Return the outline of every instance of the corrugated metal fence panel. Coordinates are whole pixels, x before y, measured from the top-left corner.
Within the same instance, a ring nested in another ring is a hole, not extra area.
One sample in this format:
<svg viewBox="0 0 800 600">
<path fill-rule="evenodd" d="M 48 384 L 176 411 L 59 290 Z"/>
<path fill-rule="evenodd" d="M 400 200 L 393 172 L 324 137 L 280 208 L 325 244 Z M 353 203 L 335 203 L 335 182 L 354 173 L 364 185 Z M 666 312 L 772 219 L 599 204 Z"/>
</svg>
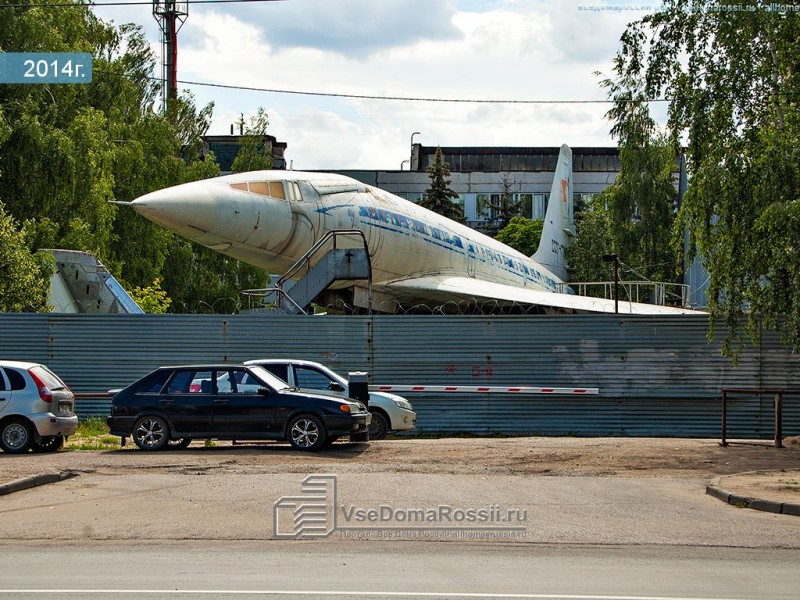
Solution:
<svg viewBox="0 0 800 600">
<path fill-rule="evenodd" d="M 404 384 L 518 385 L 601 388 L 600 397 L 407 394 L 418 410 L 420 430 L 432 431 L 521 434 L 636 435 L 718 436 L 721 387 L 800 387 L 800 360 L 784 350 L 775 336 L 764 334 L 758 348 L 748 346 L 735 367 L 721 355 L 719 342 L 707 343 L 707 319 L 702 316 L 672 317 L 622 317 L 611 315 L 475 317 L 471 316 L 355 316 L 287 317 L 255 315 L 32 315 L 0 314 L 0 357 L 41 361 L 63 376 L 76 392 L 101 392 L 126 385 L 159 365 L 202 362 L 238 362 L 259 357 L 291 357 L 319 361 L 344 374 L 353 370 L 370 370 L 374 382 Z M 773 420 L 771 399 L 733 398 L 729 412 L 729 432 L 732 437 L 771 437 Z M 800 398 L 786 398 L 784 424 L 786 433 L 800 433 Z M 82 417 L 107 412 L 107 398 L 79 400 L 78 411 Z"/>
<path fill-rule="evenodd" d="M 111 396 L 102 396 L 104 397 L 80 398 L 76 399 L 75 406 L 75 412 L 81 421 L 91 418 L 99 418 L 103 419 L 109 415 L 111 411 Z"/>
<path fill-rule="evenodd" d="M 772 348 L 775 368 L 765 374 L 759 350 L 748 346 L 735 367 L 721 355 L 719 342 L 708 343 L 706 317 L 619 317 L 612 315 L 582 315 L 578 316 L 430 317 L 375 317 L 375 382 L 402 383 L 600 387 L 600 397 L 513 396 L 406 394 L 419 410 L 419 427 L 433 431 L 453 431 L 603 435 L 718 436 L 720 429 L 720 387 L 800 386 L 799 358 L 781 350 L 773 338 L 765 335 L 761 345 Z M 772 415 L 757 399 L 737 401 L 742 410 L 729 414 L 729 430 L 741 437 L 769 437 L 772 433 Z M 786 400 L 785 431 L 800 432 L 800 421 L 791 410 L 797 401 Z"/>
</svg>

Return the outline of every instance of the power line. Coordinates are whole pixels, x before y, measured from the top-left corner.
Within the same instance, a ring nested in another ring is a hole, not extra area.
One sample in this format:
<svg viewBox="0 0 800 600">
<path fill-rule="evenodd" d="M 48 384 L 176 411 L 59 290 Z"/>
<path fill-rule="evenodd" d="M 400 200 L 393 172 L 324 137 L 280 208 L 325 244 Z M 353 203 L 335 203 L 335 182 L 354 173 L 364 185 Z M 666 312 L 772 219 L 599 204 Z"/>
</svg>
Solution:
<svg viewBox="0 0 800 600">
<path fill-rule="evenodd" d="M 495 99 L 465 99 L 403 96 L 383 96 L 364 94 L 357 94 L 279 89 L 195 81 L 185 80 L 176 80 L 180 84 L 192 86 L 209 87 L 223 89 L 269 93 L 354 99 L 404 101 L 409 102 L 451 103 L 474 104 L 511 104 L 532 105 L 555 104 L 611 104 L 618 101 L 612 100 L 571 100 L 567 99 L 545 100 Z M 646 102 L 669 102 L 666 98 L 647 99 Z M 96 69 L 95 72 L 109 74 L 118 74 L 113 72 Z M 154 81 L 163 81 L 158 77 L 147 77 Z M 638 102 L 638 100 L 631 100 L 631 102 Z"/>
<path fill-rule="evenodd" d="M 185 85 L 258 92 L 284 94 L 355 99 L 404 101 L 411 102 L 455 103 L 474 104 L 525 104 L 529 105 L 544 104 L 605 104 L 614 103 L 616 100 L 530 100 L 508 99 L 463 99 L 403 96 L 384 96 L 361 94 L 353 94 L 263 88 L 249 86 L 233 85 L 182 80 L 176 82 Z M 647 102 L 667 102 L 669 99 L 648 99 Z"/>
</svg>

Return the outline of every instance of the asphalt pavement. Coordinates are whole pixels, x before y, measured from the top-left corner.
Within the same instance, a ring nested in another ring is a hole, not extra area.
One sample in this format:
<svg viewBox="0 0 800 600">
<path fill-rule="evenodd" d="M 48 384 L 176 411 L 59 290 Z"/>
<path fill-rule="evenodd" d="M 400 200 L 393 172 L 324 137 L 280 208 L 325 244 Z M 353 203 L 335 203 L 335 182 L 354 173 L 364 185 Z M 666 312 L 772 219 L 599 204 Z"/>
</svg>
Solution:
<svg viewBox="0 0 800 600">
<path fill-rule="evenodd" d="M 381 462 L 367 453 L 310 458 L 277 450 L 249 450 L 147 454 L 138 452 L 66 453 L 50 456 L 3 457 L 2 464 L 13 466 L 15 481 L 0 498 L 0 598 L 251 598 L 525 598 L 570 600 L 776 600 L 796 598 L 800 583 L 800 520 L 792 515 L 748 510 L 735 503 L 727 504 L 706 493 L 708 484 L 773 494 L 785 504 L 794 499 L 800 470 L 789 468 L 745 475 L 729 474 L 718 479 L 666 468 L 648 475 L 636 461 L 629 475 L 566 475 L 491 473 L 491 468 L 425 473 L 425 463 Z M 47 466 L 64 467 L 48 476 L 18 476 Z M 780 454 L 788 466 L 794 455 Z"/>
</svg>

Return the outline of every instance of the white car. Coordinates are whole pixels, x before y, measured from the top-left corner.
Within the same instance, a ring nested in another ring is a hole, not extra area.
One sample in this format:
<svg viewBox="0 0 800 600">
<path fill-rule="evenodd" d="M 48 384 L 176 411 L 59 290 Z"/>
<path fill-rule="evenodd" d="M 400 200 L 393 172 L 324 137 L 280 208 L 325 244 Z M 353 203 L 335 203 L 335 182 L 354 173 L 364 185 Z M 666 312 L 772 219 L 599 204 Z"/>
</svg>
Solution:
<svg viewBox="0 0 800 600">
<path fill-rule="evenodd" d="M 75 433 L 78 425 L 78 419 L 74 412 L 74 395 L 66 384 L 54 373 L 43 364 L 13 361 L 0 361 L 0 447 L 5 453 L 21 454 L 31 449 L 35 452 L 54 452 L 62 447 L 66 437 Z"/>
<path fill-rule="evenodd" d="M 322 364 L 310 361 L 291 359 L 257 359 L 243 363 L 247 365 L 259 365 L 286 382 L 291 386 L 311 390 L 323 390 L 348 398 L 348 381 Z M 416 422 L 416 414 L 411 404 L 405 399 L 397 395 L 381 392 L 369 392 L 369 411 L 373 414 L 369 433 L 371 441 L 385 438 L 390 431 L 400 431 L 414 429 Z"/>
</svg>

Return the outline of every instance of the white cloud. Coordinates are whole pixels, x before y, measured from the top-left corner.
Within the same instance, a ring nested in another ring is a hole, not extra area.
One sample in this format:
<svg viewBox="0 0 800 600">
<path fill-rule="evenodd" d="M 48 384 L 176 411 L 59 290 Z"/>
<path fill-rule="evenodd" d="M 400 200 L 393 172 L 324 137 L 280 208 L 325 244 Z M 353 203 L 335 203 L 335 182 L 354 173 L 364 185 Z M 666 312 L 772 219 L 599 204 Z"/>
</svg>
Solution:
<svg viewBox="0 0 800 600">
<path fill-rule="evenodd" d="M 528 0 L 293 0 L 252 5 L 196 5 L 179 35 L 179 78 L 257 88 L 373 95 L 500 100 L 603 100 L 605 95 L 592 71 L 608 72 L 626 22 L 644 15 L 578 11 L 578 1 Z M 271 115 L 271 134 L 288 143 L 287 158 L 298 168 L 397 169 L 408 156 L 410 132 L 423 132 L 416 140 L 427 145 L 557 146 L 565 142 L 575 146 L 612 145 L 604 115 L 608 104 L 467 104 L 357 100 L 195 87 L 198 106 L 214 99 L 216 107 L 211 133 L 229 133 L 230 124 L 243 112 L 247 116 L 263 105 Z"/>
<path fill-rule="evenodd" d="M 274 52 L 297 48 L 309 48 L 335 53 L 355 59 L 362 60 L 385 49 L 412 44 L 422 40 L 444 40 L 457 38 L 461 33 L 452 23 L 454 10 L 449 0 L 304 0 L 300 1 L 233 5 L 224 8 L 229 13 L 261 30 Z M 201 15 L 208 7 L 197 10 Z"/>
</svg>

